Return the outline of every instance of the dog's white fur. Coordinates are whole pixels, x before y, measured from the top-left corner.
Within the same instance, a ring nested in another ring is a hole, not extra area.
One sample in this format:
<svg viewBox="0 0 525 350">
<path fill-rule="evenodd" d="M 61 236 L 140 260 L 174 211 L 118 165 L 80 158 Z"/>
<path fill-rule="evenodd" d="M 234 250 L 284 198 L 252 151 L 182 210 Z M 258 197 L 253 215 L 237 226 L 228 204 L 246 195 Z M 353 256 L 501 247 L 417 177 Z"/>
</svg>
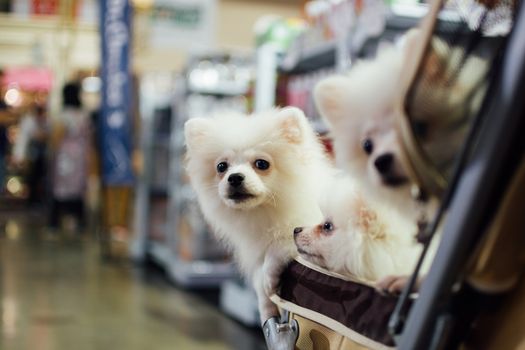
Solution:
<svg viewBox="0 0 525 350">
<path fill-rule="evenodd" d="M 279 276 L 286 263 L 297 254 L 293 239 L 293 228 L 300 225 L 317 223 L 321 218 L 318 202 L 324 182 L 329 180 L 333 170 L 317 137 L 300 109 L 290 107 L 247 116 L 235 113 L 224 113 L 211 118 L 194 118 L 185 123 L 185 133 L 187 152 L 187 172 L 205 217 L 217 234 L 230 246 L 244 276 L 252 281 L 258 298 L 261 322 L 279 313 L 267 296 L 277 288 Z M 232 188 L 228 181 L 231 174 L 242 174 L 244 178 L 242 191 L 251 195 L 241 200 L 230 199 Z M 256 168 L 255 161 L 259 159 L 266 160 L 270 165 L 266 171 Z M 226 162 L 229 168 L 220 174 L 216 167 L 219 162 Z"/>
<path fill-rule="evenodd" d="M 357 62 L 355 66 L 345 75 L 328 77 L 317 84 L 314 93 L 315 102 L 329 129 L 334 141 L 334 148 L 337 164 L 342 168 L 358 183 L 379 223 L 386 226 L 383 238 L 377 240 L 377 235 L 351 233 L 351 227 L 342 228 L 337 236 L 359 240 L 361 253 L 352 245 L 350 250 L 360 259 L 346 257 L 352 261 L 341 260 L 354 269 L 354 274 L 377 281 L 379 286 L 383 286 L 381 277 L 392 275 L 401 276 L 412 271 L 420 249 L 413 241 L 417 231 L 417 221 L 423 212 L 428 215 L 434 211 L 437 204 L 434 200 L 424 208 L 413 199 L 409 174 L 404 166 L 401 145 L 395 124 L 396 120 L 396 101 L 400 96 L 399 85 L 406 57 L 418 36 L 417 32 L 412 32 L 407 35 L 404 46 L 382 46 L 374 59 Z M 379 158 L 388 154 L 392 157 L 388 171 L 382 173 L 376 163 Z M 372 141 L 372 150 L 367 153 L 364 147 L 365 140 Z M 384 203 L 384 208 L 372 203 Z M 426 259 L 425 270 L 431 263 Z M 335 243 L 342 238 L 330 239 Z M 336 243 L 332 249 L 338 249 Z"/>
<path fill-rule="evenodd" d="M 344 177 L 334 181 L 332 187 L 321 201 L 321 209 L 325 218 L 314 226 L 299 228 L 294 231 L 295 242 L 302 257 L 328 270 L 345 276 L 352 277 L 368 282 L 376 282 L 387 275 L 407 274 L 413 270 L 417 259 L 421 252 L 421 248 L 406 230 L 411 228 L 411 224 L 395 212 L 379 203 L 373 201 L 349 178 Z"/>
<path fill-rule="evenodd" d="M 401 214 L 416 220 L 422 209 L 412 197 L 410 175 L 403 160 L 406 156 L 403 152 L 396 126 L 397 118 L 404 118 L 404 112 L 396 109 L 403 98 L 401 84 L 408 65 L 418 64 L 411 60 L 422 40 L 421 33 L 417 28 L 406 33 L 400 46 L 382 46 L 374 59 L 359 61 L 347 74 L 329 77 L 319 82 L 315 88 L 314 95 L 315 102 L 333 137 L 337 163 L 368 187 L 368 192 L 400 209 Z M 419 135 L 420 146 L 430 153 L 433 161 L 443 171 L 450 172 L 457 152 L 464 139 L 469 123 L 463 123 L 463 127 L 452 128 L 465 113 L 479 108 L 485 90 L 477 88 L 488 68 L 486 61 L 476 56 L 467 56 L 464 62 L 465 51 L 463 47 L 450 47 L 441 39 L 433 37 L 429 44 L 429 50 L 424 63 L 418 72 L 418 79 L 422 82 L 410 97 L 410 110 L 412 121 L 425 126 L 425 135 Z M 388 171 L 381 173 L 377 165 L 378 159 L 388 154 L 393 157 Z M 436 198 L 432 198 L 424 208 L 427 215 L 433 215 L 438 204 Z M 371 153 L 367 154 L 362 146 L 366 139 L 374 144 Z M 473 93 L 473 99 L 467 99 Z"/>
<path fill-rule="evenodd" d="M 334 141 L 334 148 L 337 164 L 365 187 L 365 192 L 391 204 L 393 208 L 400 209 L 403 215 L 416 219 L 417 213 L 416 203 L 411 196 L 408 175 L 400 160 L 401 148 L 395 126 L 395 115 L 394 104 L 399 92 L 399 83 L 403 64 L 404 52 L 401 48 L 387 46 L 380 50 L 376 58 L 357 62 L 347 75 L 340 75 L 328 77 L 317 84 L 314 91 L 315 102 L 329 129 Z M 379 172 L 375 164 L 378 158 L 390 153 L 393 158 L 389 174 L 383 175 Z M 366 153 L 363 147 L 365 140 L 372 141 L 372 150 L 370 154 Z"/>
<path fill-rule="evenodd" d="M 417 230 L 416 223 L 422 214 L 432 218 L 438 206 L 438 199 L 433 197 L 423 206 L 414 199 L 411 193 L 410 175 L 404 165 L 400 139 L 395 124 L 400 112 L 396 107 L 401 98 L 400 84 L 405 66 L 410 59 L 420 34 L 417 29 L 407 33 L 404 45 L 397 47 L 382 47 L 374 59 L 359 62 L 345 75 L 328 77 L 317 84 L 314 93 L 315 102 L 321 114 L 328 125 L 334 140 L 334 147 L 337 163 L 363 186 L 363 190 L 370 198 L 387 204 L 407 221 L 406 227 L 401 230 L 412 239 Z M 412 110 L 413 118 L 422 118 L 428 128 L 427 136 L 420 140 L 426 149 L 431 151 L 437 163 L 449 164 L 458 147 L 454 146 L 463 141 L 464 129 L 458 130 L 452 135 L 442 124 L 463 114 L 466 108 L 474 109 L 479 107 L 483 90 L 479 91 L 471 103 L 467 105 L 464 100 L 473 90 L 487 68 L 486 62 L 476 57 L 470 57 L 464 64 L 452 87 L 448 76 L 453 74 L 463 53 L 461 48 L 454 48 L 448 51 L 443 48 L 444 42 L 434 37 L 430 43 L 430 53 L 427 64 L 420 72 L 420 78 L 435 89 L 431 93 L 416 91 L 412 98 L 421 110 Z M 392 157 L 388 171 L 380 171 L 377 161 L 387 153 Z M 378 284 L 396 291 L 401 284 L 399 279 L 389 278 Z M 364 140 L 370 141 L 373 147 L 365 153 Z M 431 248 L 431 256 L 438 246 L 435 238 Z M 423 270 L 428 269 L 432 259 L 426 259 Z M 443 148 L 444 134 L 450 144 Z"/>
</svg>

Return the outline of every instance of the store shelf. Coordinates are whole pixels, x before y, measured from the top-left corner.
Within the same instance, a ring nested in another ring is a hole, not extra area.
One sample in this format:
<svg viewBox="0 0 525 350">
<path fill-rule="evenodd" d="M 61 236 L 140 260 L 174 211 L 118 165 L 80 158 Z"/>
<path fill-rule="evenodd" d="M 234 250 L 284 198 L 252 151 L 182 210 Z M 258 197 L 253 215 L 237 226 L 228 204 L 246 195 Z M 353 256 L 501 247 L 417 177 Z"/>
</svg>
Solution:
<svg viewBox="0 0 525 350">
<path fill-rule="evenodd" d="M 417 4 L 409 5 L 397 4 L 390 7 L 391 14 L 387 19 L 387 30 L 405 30 L 416 26 L 429 10 L 429 6 L 425 4 Z M 457 12 L 449 10 L 442 10 L 439 15 L 437 24 L 436 33 L 439 33 L 445 31 L 449 32 L 454 29 L 450 26 L 458 26 L 458 29 L 462 21 Z"/>
<path fill-rule="evenodd" d="M 207 87 L 196 87 L 198 86 L 189 87 L 188 92 L 189 93 L 199 94 L 203 95 L 222 96 L 227 96 L 225 97 L 233 96 L 237 96 L 246 93 L 248 87 L 240 86 L 242 87 L 237 86 L 233 86 L 223 85 L 225 86 Z"/>
<path fill-rule="evenodd" d="M 189 261 L 182 260 L 176 256 L 172 255 L 170 260 L 164 265 L 167 270 L 169 276 L 174 282 L 187 288 L 207 288 L 220 286 L 225 280 L 230 279 L 236 276 L 236 270 L 232 262 L 228 262 L 222 263 L 199 260 Z"/>
<path fill-rule="evenodd" d="M 170 136 L 168 135 L 158 135 L 153 141 L 153 147 L 165 148 L 169 147 L 170 141 Z"/>
<path fill-rule="evenodd" d="M 165 242 L 153 241 L 149 241 L 148 253 L 153 262 L 164 268 L 167 273 L 169 279 L 174 283 L 182 286 L 186 288 L 204 288 L 219 287 L 226 280 L 231 279 L 237 276 L 236 267 L 230 262 L 215 262 L 199 260 L 191 261 L 186 261 L 179 258 L 173 253 Z"/>
<path fill-rule="evenodd" d="M 319 44 L 314 47 L 303 48 L 295 52 L 293 50 L 284 56 L 278 68 L 281 73 L 288 74 L 300 74 L 327 67 L 333 67 L 335 64 L 335 43 L 330 41 Z"/>
<path fill-rule="evenodd" d="M 152 241 L 147 242 L 149 246 L 148 251 L 150 257 L 154 262 L 160 266 L 165 266 L 170 263 L 171 257 L 171 253 L 169 248 L 164 242 Z"/>
<path fill-rule="evenodd" d="M 225 313 L 248 326 L 259 326 L 260 323 L 256 296 L 255 292 L 252 288 L 248 288 L 246 285 L 235 280 L 228 280 L 221 285 L 220 306 Z"/>
<path fill-rule="evenodd" d="M 167 188 L 159 187 L 154 187 L 150 189 L 149 194 L 152 197 L 164 197 L 168 196 L 168 190 Z"/>
<path fill-rule="evenodd" d="M 323 68 L 334 67 L 336 63 L 336 41 L 330 41 L 322 42 L 313 47 L 307 47 L 299 40 L 282 58 L 278 66 L 279 72 L 292 75 L 297 74 L 302 74 Z M 415 5 L 393 5 L 390 9 L 390 14 L 386 17 L 385 31 L 379 36 L 385 40 L 393 40 L 405 31 L 418 25 L 420 21 L 428 11 L 428 5 L 421 4 Z M 441 27 L 450 33 L 451 26 L 458 25 L 461 21 L 455 12 L 451 11 L 442 11 L 439 17 L 438 28 L 439 33 Z M 361 57 L 360 52 L 357 57 Z"/>
</svg>

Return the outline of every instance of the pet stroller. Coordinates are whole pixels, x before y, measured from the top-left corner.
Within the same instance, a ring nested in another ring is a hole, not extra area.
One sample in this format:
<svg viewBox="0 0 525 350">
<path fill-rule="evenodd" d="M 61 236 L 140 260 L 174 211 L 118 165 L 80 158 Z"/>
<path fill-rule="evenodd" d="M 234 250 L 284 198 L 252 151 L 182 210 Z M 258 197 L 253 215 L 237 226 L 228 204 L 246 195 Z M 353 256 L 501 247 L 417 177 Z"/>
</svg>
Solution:
<svg viewBox="0 0 525 350">
<path fill-rule="evenodd" d="M 457 1 L 454 12 L 448 9 L 450 2 L 436 1 L 420 26 L 423 40 L 414 44 L 414 54 L 409 59 L 404 76 L 406 80 L 398 103 L 399 116 L 398 125 L 406 157 L 405 162 L 414 180 L 415 196 L 419 201 L 431 196 L 439 197 L 441 205 L 435 217 L 421 228 L 420 236 L 425 248 L 416 269 L 399 297 L 383 296 L 362 282 L 347 280 L 300 260 L 292 262 L 281 278 L 281 291 L 271 299 L 286 313 L 282 324 L 265 324 L 264 331 L 271 349 L 412 349 L 509 349 L 525 345 L 525 336 L 520 328 L 525 320 L 525 281 L 523 277 L 525 238 L 525 216 L 522 209 L 525 196 L 525 139 L 520 135 L 525 126 L 525 100 L 521 95 L 525 87 L 525 46 L 520 34 L 525 32 L 525 9 L 516 1 L 479 1 Z M 440 243 L 431 267 L 416 297 L 413 292 L 420 267 L 431 240 L 439 226 L 441 234 Z"/>
<path fill-rule="evenodd" d="M 389 319 L 398 301 L 395 296 L 379 294 L 372 285 L 365 282 L 346 278 L 330 272 L 299 258 L 290 264 L 282 276 L 281 293 L 272 297 L 272 301 L 282 309 L 288 311 L 287 317 L 296 321 L 293 326 L 299 328 L 299 336 L 296 343 L 296 349 L 393 349 L 395 344 L 394 340 L 388 330 Z"/>
</svg>

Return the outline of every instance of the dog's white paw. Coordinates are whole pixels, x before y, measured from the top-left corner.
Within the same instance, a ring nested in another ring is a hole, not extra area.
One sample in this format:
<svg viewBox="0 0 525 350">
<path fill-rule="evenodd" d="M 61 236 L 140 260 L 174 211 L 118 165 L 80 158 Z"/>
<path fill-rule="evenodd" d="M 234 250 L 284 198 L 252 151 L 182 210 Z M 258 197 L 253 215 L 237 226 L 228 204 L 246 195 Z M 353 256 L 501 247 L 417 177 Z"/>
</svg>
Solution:
<svg viewBox="0 0 525 350">
<path fill-rule="evenodd" d="M 269 296 L 277 292 L 280 284 L 280 278 L 282 273 L 287 265 L 293 257 L 290 251 L 280 246 L 276 245 L 269 248 L 265 256 L 262 269 L 263 275 L 263 285 L 265 293 Z"/>
<path fill-rule="evenodd" d="M 404 275 L 405 276 L 387 276 L 378 281 L 375 286 L 378 291 L 382 293 L 389 294 L 399 294 L 403 289 L 408 281 L 408 276 Z"/>
<path fill-rule="evenodd" d="M 390 275 L 383 278 L 377 282 L 375 286 L 378 291 L 382 293 L 392 294 L 396 295 L 401 293 L 404 289 L 409 281 L 410 276 L 406 275 L 393 275 L 395 276 Z M 412 292 L 416 292 L 419 290 L 422 279 L 418 278 L 413 288 Z"/>
<path fill-rule="evenodd" d="M 257 295 L 258 307 L 261 323 L 261 325 L 270 318 L 275 316 L 279 316 L 279 311 L 276 305 L 271 301 L 269 297 L 265 291 L 264 284 L 264 276 L 263 268 L 259 267 L 255 272 L 253 276 L 253 286 L 255 291 Z"/>
</svg>

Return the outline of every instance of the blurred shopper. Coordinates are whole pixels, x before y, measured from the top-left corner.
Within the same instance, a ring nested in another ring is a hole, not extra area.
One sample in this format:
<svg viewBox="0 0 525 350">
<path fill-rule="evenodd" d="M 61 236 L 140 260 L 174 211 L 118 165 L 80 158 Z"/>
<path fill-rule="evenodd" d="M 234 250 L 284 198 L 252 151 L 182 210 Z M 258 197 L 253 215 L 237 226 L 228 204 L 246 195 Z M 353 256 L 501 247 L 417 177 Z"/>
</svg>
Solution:
<svg viewBox="0 0 525 350">
<path fill-rule="evenodd" d="M 58 229 L 64 214 L 72 214 L 76 220 L 77 229 L 82 230 L 85 225 L 85 212 L 84 203 L 88 165 L 88 158 L 91 129 L 89 115 L 82 109 L 80 97 L 80 87 L 78 83 L 68 83 L 62 88 L 63 108 L 61 114 L 54 123 L 51 140 L 53 173 L 52 178 L 52 195 L 49 226 L 53 229 Z"/>
<path fill-rule="evenodd" d="M 20 119 L 19 130 L 14 147 L 13 154 L 13 161 L 17 166 L 26 170 L 26 179 L 29 190 L 28 203 L 29 206 L 34 206 L 42 203 L 44 198 L 45 192 L 46 166 L 46 153 L 48 133 L 47 111 L 45 107 L 37 104 L 33 104 L 25 115 Z"/>
</svg>

